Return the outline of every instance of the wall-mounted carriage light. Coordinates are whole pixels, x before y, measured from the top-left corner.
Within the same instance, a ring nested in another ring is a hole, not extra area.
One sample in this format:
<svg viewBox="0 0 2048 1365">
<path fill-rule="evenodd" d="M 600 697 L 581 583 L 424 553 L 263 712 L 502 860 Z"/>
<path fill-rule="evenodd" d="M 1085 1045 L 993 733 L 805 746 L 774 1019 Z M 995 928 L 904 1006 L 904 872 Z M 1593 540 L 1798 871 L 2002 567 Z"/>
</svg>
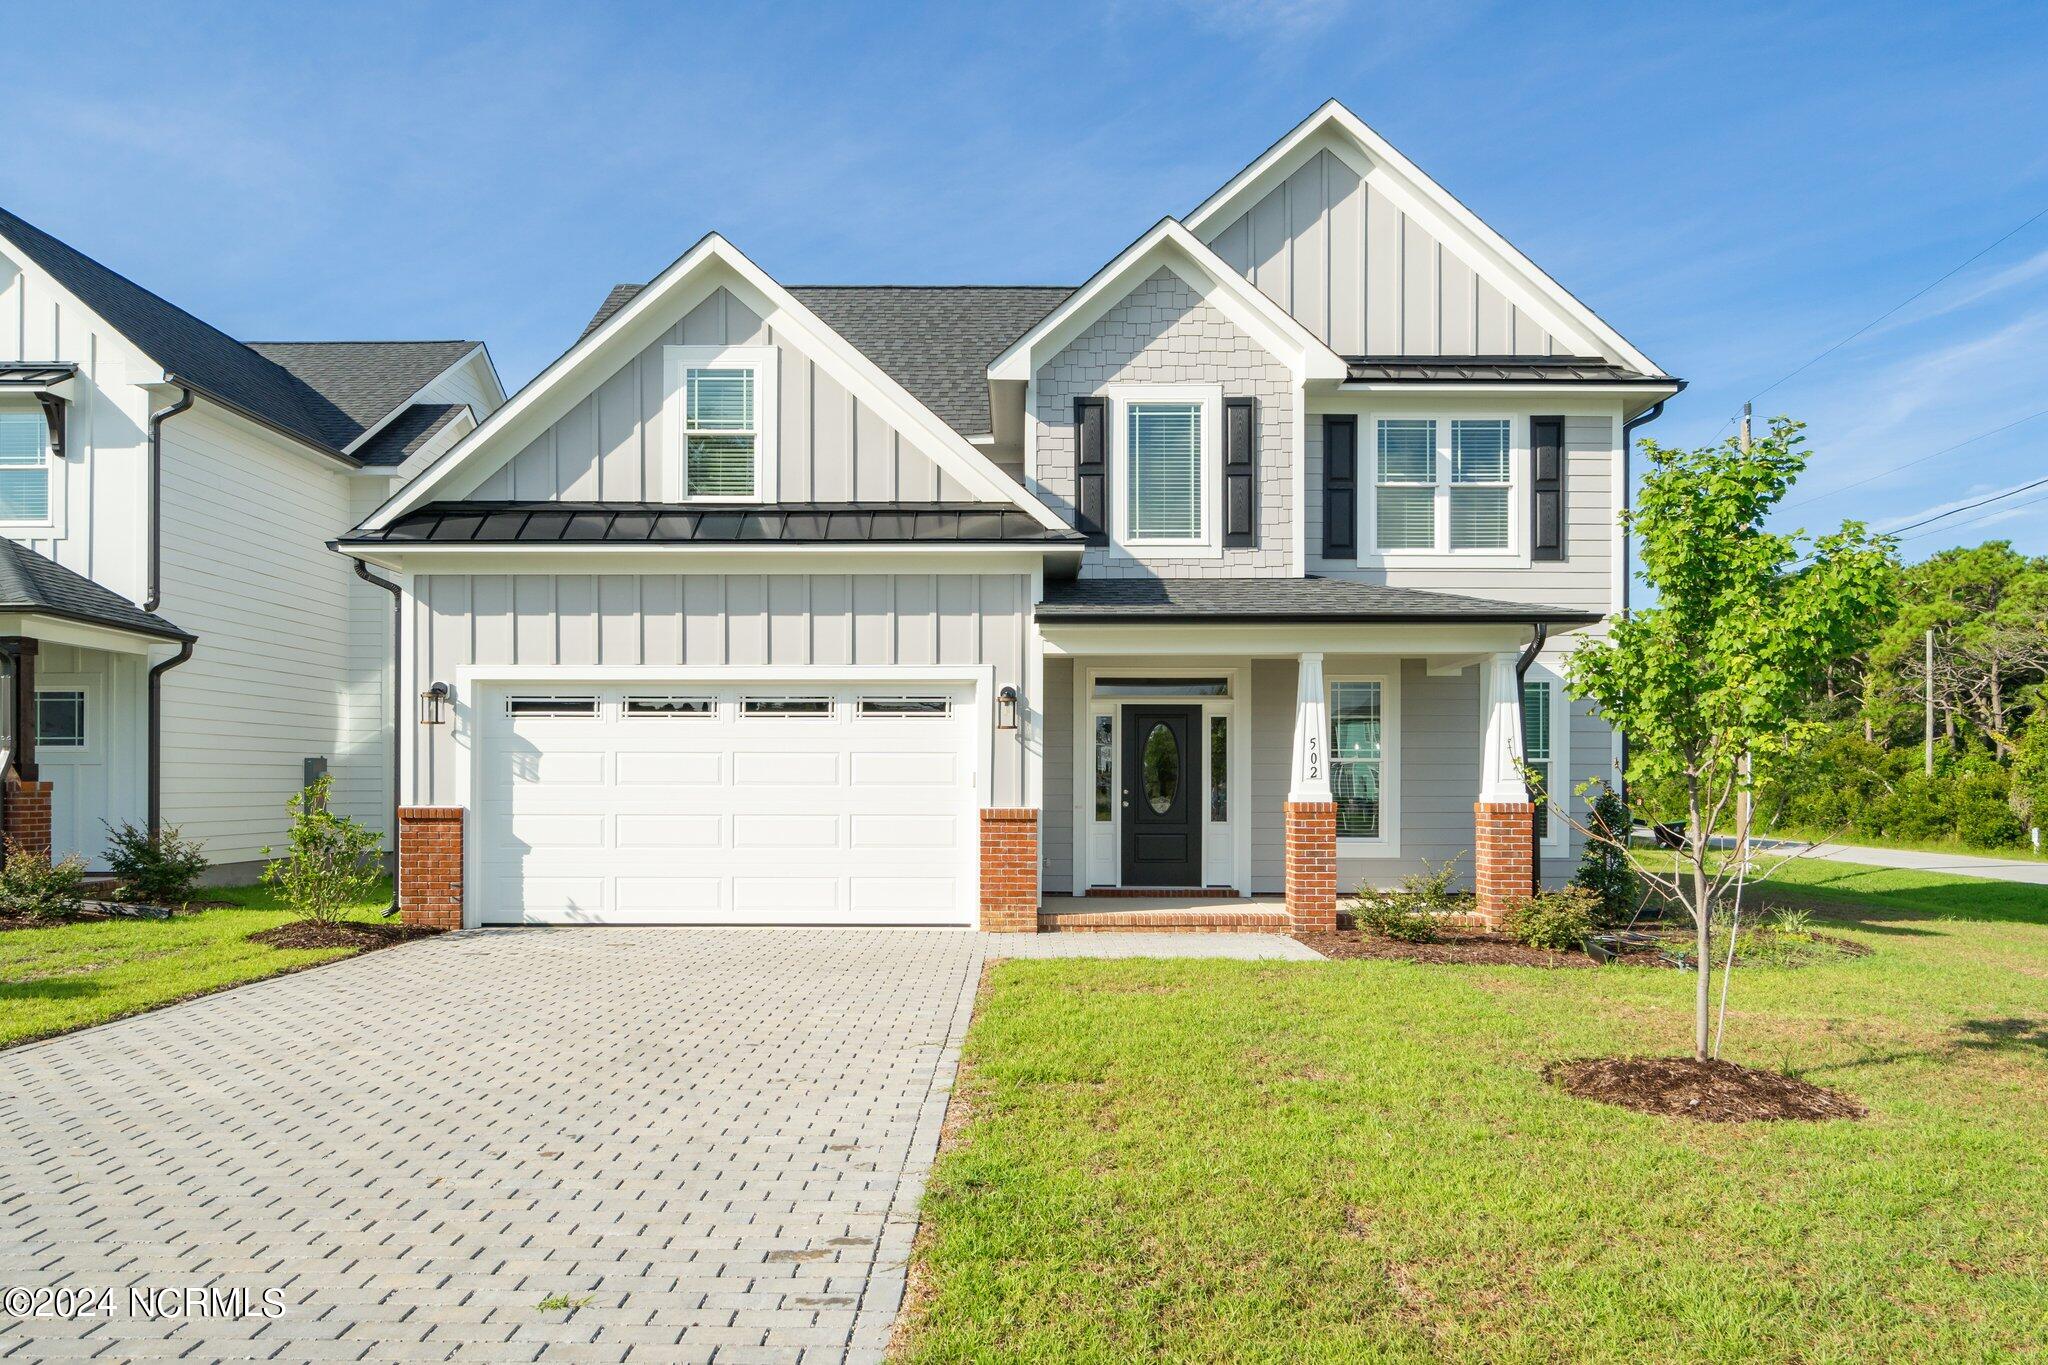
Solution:
<svg viewBox="0 0 2048 1365">
<path fill-rule="evenodd" d="M 1006 685 L 999 690 L 996 700 L 996 725 L 999 730 L 1015 730 L 1018 726 L 1018 708 L 1019 694 L 1014 686 Z"/>
<path fill-rule="evenodd" d="M 451 691 L 446 683 L 436 682 L 420 694 L 419 724 L 431 726 L 445 723 L 447 703 Z"/>
</svg>

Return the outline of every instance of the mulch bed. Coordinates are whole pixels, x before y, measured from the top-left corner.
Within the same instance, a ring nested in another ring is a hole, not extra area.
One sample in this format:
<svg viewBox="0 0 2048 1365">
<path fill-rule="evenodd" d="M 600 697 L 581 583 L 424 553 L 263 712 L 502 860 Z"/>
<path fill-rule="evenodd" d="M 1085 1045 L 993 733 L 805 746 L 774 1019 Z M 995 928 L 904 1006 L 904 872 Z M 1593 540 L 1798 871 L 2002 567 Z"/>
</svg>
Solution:
<svg viewBox="0 0 2048 1365">
<path fill-rule="evenodd" d="M 1702 1062 L 1686 1057 L 1595 1058 L 1551 1064 L 1543 1070 L 1544 1079 L 1575 1096 L 1656 1115 L 1683 1117 L 1705 1122 L 1859 1119 L 1867 1115 L 1866 1107 L 1843 1094 L 1783 1075 L 1716 1060 Z"/>
<path fill-rule="evenodd" d="M 1411 943 L 1369 936 L 1359 931 L 1341 929 L 1331 933 L 1295 934 L 1296 939 L 1330 959 L 1383 959 L 1435 964 L 1493 965 L 1581 968 L 1600 965 L 1581 953 L 1571 953 L 1532 948 L 1496 934 L 1477 931 L 1448 932 L 1432 943 Z M 1655 964 L 1660 956 L 1654 952 L 1631 954 L 1622 960 Z"/>
<path fill-rule="evenodd" d="M 435 934 L 440 930 L 391 922 L 347 921 L 329 924 L 306 920 L 299 920 L 249 935 L 249 940 L 279 948 L 298 949 L 350 948 L 368 950 L 390 946 Z"/>
<path fill-rule="evenodd" d="M 210 908 L 232 907 L 234 902 L 208 900 L 190 902 L 174 907 L 148 907 L 153 910 L 160 909 L 168 914 L 122 914 L 93 909 L 86 909 L 77 914 L 53 920 L 29 918 L 0 914 L 0 932 L 54 927 L 59 925 L 103 922 L 120 919 L 163 918 Z"/>
</svg>

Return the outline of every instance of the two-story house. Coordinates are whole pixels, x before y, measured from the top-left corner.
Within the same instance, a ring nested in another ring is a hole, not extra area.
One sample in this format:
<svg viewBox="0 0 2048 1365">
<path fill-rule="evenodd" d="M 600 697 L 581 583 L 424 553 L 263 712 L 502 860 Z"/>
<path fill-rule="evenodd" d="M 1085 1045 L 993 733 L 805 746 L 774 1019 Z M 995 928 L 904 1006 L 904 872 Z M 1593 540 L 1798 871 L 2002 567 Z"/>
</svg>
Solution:
<svg viewBox="0 0 2048 1365">
<path fill-rule="evenodd" d="M 643 286 L 616 288 L 576 345 L 338 542 L 398 586 L 403 640 L 401 900 L 421 923 L 688 922 L 975 925 L 1000 930 L 1091 922 L 1105 892 L 1162 898 L 1162 922 L 1327 926 L 1341 888 L 1457 857 L 1486 909 L 1569 867 L 1575 844 L 1555 804 L 1532 805 L 1523 762 L 1562 804 L 1579 778 L 1611 774 L 1618 746 L 1607 725 L 1563 695 L 1559 660 L 1622 602 L 1627 434 L 1680 386 L 1339 104 L 1315 113 L 1183 219 L 1165 218 L 1077 288 L 786 287 L 714 234 Z"/>
<path fill-rule="evenodd" d="M 287 802 L 314 773 L 331 771 L 335 805 L 380 830 L 390 824 L 391 600 L 327 547 L 503 401 L 487 352 L 472 341 L 247 343 L 236 340 L 16 216 L 0 210 L 0 767 L 7 775 L 0 816 L 15 839 L 103 867 L 109 825 L 174 825 L 200 840 L 220 881 L 252 881 L 266 849 L 283 844 Z"/>
</svg>

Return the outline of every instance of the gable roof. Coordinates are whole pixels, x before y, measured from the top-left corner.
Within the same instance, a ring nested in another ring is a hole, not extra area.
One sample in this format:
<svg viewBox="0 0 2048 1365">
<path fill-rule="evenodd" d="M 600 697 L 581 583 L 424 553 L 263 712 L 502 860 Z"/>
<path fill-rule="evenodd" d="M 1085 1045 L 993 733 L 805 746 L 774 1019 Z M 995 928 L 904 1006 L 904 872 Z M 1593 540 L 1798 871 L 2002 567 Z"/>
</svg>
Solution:
<svg viewBox="0 0 2048 1365">
<path fill-rule="evenodd" d="M 394 467 L 402 464 L 459 416 L 469 411 L 468 405 L 459 403 L 422 403 L 409 405 L 354 451 L 355 457 L 366 467 Z"/>
<path fill-rule="evenodd" d="M 120 595 L 17 542 L 0 537 L 0 611 L 39 614 L 177 641 L 190 641 L 196 638 L 158 615 L 144 611 Z"/>
<path fill-rule="evenodd" d="M 788 291 L 959 434 L 971 438 L 989 433 L 992 424 L 986 375 L 987 364 L 1074 292 L 1073 286 L 790 286 Z M 616 284 L 582 333 L 586 337 L 634 297 L 643 286 Z"/>
<path fill-rule="evenodd" d="M 476 342 L 278 343 L 244 344 L 6 210 L 0 208 L 0 235 L 177 380 L 329 454 L 336 454 L 437 375 L 478 347 Z"/>
</svg>

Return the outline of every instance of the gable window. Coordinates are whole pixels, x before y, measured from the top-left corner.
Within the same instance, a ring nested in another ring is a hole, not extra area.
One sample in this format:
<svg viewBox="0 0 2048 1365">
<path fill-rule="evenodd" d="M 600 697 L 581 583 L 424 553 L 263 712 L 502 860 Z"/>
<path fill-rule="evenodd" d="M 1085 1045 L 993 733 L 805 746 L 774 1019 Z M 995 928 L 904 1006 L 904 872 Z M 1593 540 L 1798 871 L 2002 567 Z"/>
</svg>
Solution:
<svg viewBox="0 0 2048 1365">
<path fill-rule="evenodd" d="M 1374 547 L 1383 552 L 1505 553 L 1513 550 L 1514 443 L 1510 418 L 1381 418 L 1375 424 Z"/>
<path fill-rule="evenodd" d="M 52 463 L 46 418 L 40 408 L 0 407 L 0 523 L 45 523 L 50 520 Z"/>
<path fill-rule="evenodd" d="M 1128 406 L 1128 523 L 1130 540 L 1188 541 L 1201 539 L 1203 517 L 1202 426 L 1200 405 L 1191 403 L 1133 403 Z"/>
<path fill-rule="evenodd" d="M 667 348 L 672 415 L 676 430 L 667 469 L 677 501 L 758 502 L 774 498 L 773 438 L 775 353 L 772 347 L 671 346 Z"/>
</svg>

